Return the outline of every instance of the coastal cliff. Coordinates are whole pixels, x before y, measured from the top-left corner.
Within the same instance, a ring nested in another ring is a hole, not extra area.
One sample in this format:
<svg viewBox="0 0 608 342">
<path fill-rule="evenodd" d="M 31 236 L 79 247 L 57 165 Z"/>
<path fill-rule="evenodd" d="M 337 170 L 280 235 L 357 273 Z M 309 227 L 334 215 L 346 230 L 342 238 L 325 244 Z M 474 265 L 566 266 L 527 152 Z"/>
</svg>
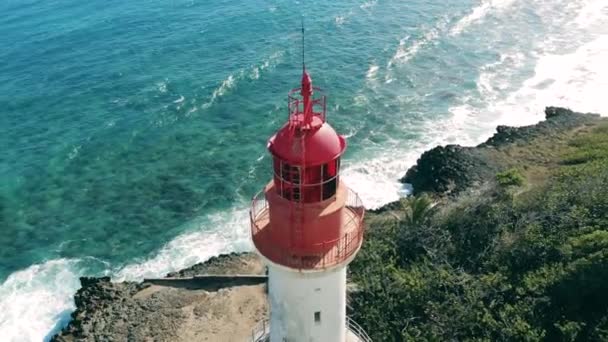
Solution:
<svg viewBox="0 0 608 342">
<path fill-rule="evenodd" d="M 364 327 L 375 341 L 432 340 L 600 340 L 608 335 L 608 305 L 606 277 L 608 248 L 608 196 L 602 194 L 608 187 L 608 173 L 604 163 L 608 154 L 608 123 L 598 115 L 576 113 L 567 109 L 550 107 L 546 109 L 546 120 L 535 125 L 523 127 L 498 126 L 496 135 L 476 147 L 441 146 L 425 152 L 401 180 L 413 185 L 416 196 L 383 206 L 367 216 L 367 237 L 361 252 L 349 269 L 349 280 L 357 284 L 357 291 L 350 294 L 351 315 Z M 222 342 L 226 336 L 245 338 L 255 324 L 267 316 L 264 285 L 218 286 L 211 289 L 166 287 L 145 283 L 112 283 L 109 278 L 81 278 L 82 287 L 75 296 L 77 308 L 70 323 L 52 341 L 100 341 L 123 340 L 185 341 L 194 339 Z M 260 260 L 252 253 L 223 255 L 166 276 L 190 277 L 202 274 L 264 273 Z M 586 288 L 573 295 L 568 292 L 581 287 Z"/>
<path fill-rule="evenodd" d="M 409 169 L 401 181 L 412 184 L 415 193 L 427 192 L 445 194 L 457 194 L 466 189 L 477 186 L 493 178 L 498 171 L 520 165 L 525 168 L 531 168 L 541 166 L 549 167 L 552 162 L 557 162 L 551 158 L 557 150 L 567 144 L 572 135 L 578 130 L 588 125 L 593 125 L 598 122 L 599 118 L 598 114 L 587 114 L 583 115 L 564 108 L 547 107 L 545 111 L 546 120 L 540 122 L 534 125 L 520 127 L 498 126 L 496 133 L 485 142 L 475 147 L 463 147 L 459 145 L 439 146 L 423 153 L 415 165 Z"/>
</svg>

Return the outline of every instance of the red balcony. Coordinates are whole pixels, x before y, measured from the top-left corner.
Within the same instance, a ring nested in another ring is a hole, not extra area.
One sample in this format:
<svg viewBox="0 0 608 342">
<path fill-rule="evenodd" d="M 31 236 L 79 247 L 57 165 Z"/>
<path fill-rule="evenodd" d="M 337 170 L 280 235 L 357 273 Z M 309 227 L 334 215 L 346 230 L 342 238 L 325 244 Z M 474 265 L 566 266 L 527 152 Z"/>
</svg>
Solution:
<svg viewBox="0 0 608 342">
<path fill-rule="evenodd" d="M 352 257 L 359 249 L 363 240 L 364 230 L 363 220 L 365 209 L 360 199 L 356 193 L 347 188 L 347 193 L 345 206 L 342 210 L 342 220 L 341 235 L 335 239 L 314 244 L 304 249 L 287 246 L 284 241 L 273 241 L 275 235 L 267 233 L 272 229 L 269 219 L 269 208 L 263 191 L 259 193 L 253 198 L 250 216 L 253 242 L 260 253 L 273 262 L 291 268 L 309 270 L 328 268 L 342 263 Z"/>
</svg>

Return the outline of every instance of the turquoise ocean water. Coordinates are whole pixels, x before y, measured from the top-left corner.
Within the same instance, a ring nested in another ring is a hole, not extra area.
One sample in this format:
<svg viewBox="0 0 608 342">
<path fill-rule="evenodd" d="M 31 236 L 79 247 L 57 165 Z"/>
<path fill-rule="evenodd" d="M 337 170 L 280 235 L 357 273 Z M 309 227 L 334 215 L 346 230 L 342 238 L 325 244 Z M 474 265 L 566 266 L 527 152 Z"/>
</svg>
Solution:
<svg viewBox="0 0 608 342">
<path fill-rule="evenodd" d="M 544 105 L 565 105 L 577 110 L 608 113 L 608 104 L 602 97 L 608 89 L 608 3 L 604 0 L 536 0 L 380 1 L 144 0 L 140 1 L 6 0 L 0 2 L 0 331 L 1 341 L 38 341 L 46 339 L 68 321 L 80 275 L 110 275 L 118 279 L 135 280 L 186 267 L 223 252 L 250 250 L 247 214 L 248 201 L 271 176 L 265 142 L 286 118 L 286 92 L 298 85 L 300 74 L 300 17 L 306 18 L 306 61 L 315 85 L 327 89 L 329 122 L 350 140 L 344 163 L 345 179 L 371 209 L 404 195 L 404 189 L 397 181 L 425 148 L 447 143 L 476 144 L 490 136 L 497 124 L 523 125 L 540 121 Z"/>
</svg>

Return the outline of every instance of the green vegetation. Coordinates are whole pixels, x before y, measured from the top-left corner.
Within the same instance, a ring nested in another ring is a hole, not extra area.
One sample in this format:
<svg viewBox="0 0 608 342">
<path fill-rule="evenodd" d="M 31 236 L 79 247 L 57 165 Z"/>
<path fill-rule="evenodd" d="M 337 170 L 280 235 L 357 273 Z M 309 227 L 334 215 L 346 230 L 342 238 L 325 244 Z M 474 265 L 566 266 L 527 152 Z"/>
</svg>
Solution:
<svg viewBox="0 0 608 342">
<path fill-rule="evenodd" d="M 525 178 L 518 169 L 513 168 L 503 172 L 496 174 L 496 180 L 499 185 L 504 187 L 515 186 L 520 186 L 524 184 Z"/>
<path fill-rule="evenodd" d="M 352 314 L 376 342 L 387 341 L 608 341 L 608 125 L 604 124 L 592 129 L 581 130 L 570 140 L 568 146 L 550 158 L 555 159 L 542 182 L 523 182 L 528 175 L 517 170 L 521 168 L 535 170 L 536 165 L 515 165 L 513 169 L 501 173 L 480 188 L 454 199 L 435 199 L 425 196 L 403 200 L 392 209 L 369 215 L 367 236 L 364 247 L 350 267 L 352 280 L 357 283 L 359 291 L 351 294 Z"/>
</svg>

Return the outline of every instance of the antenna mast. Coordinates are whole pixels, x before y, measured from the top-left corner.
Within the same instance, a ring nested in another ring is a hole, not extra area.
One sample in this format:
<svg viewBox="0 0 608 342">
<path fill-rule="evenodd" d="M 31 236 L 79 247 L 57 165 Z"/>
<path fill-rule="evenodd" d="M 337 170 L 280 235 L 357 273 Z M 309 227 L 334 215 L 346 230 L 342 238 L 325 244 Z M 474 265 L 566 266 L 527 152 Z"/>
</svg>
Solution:
<svg viewBox="0 0 608 342">
<path fill-rule="evenodd" d="M 304 20 L 302 15 L 301 19 L 301 23 L 302 41 L 302 61 L 303 71 L 305 71 L 305 37 Z"/>
</svg>

